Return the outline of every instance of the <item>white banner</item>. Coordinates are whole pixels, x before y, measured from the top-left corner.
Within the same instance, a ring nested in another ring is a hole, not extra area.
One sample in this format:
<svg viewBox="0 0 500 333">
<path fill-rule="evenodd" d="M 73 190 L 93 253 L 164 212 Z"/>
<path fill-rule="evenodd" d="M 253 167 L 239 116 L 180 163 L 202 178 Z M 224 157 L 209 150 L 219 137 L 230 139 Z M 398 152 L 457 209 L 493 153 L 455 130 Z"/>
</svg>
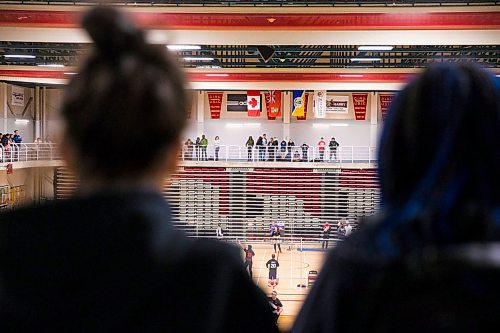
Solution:
<svg viewBox="0 0 500 333">
<path fill-rule="evenodd" d="M 25 101 L 24 88 L 22 87 L 12 86 L 12 91 L 11 95 L 12 95 L 11 105 L 14 106 L 20 106 L 24 107 L 25 103 Z"/>
<path fill-rule="evenodd" d="M 349 96 L 342 96 L 332 95 L 328 94 L 326 100 L 326 112 L 333 113 L 348 113 L 349 100 Z"/>
<path fill-rule="evenodd" d="M 325 118 L 326 116 L 326 100 L 327 94 L 325 90 L 320 90 L 322 91 L 314 91 L 314 108 L 315 118 Z"/>
</svg>

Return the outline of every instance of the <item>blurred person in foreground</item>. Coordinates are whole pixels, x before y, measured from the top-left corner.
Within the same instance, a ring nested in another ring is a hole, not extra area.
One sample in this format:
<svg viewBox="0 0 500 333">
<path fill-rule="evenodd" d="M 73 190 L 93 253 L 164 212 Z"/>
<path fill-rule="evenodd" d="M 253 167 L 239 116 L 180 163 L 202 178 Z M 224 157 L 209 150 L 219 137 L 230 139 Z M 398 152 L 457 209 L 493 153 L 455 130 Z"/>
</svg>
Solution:
<svg viewBox="0 0 500 333">
<path fill-rule="evenodd" d="M 26 207 L 0 216 L 0 332 L 273 332 L 277 330 L 265 296 L 253 283 L 243 269 L 238 251 L 219 242 L 191 240 L 172 226 L 171 208 L 161 194 L 164 177 L 175 170 L 180 143 L 180 134 L 186 122 L 186 96 L 183 76 L 172 56 L 168 55 L 163 46 L 154 46 L 146 43 L 143 31 L 135 27 L 125 15 L 107 6 L 90 10 L 83 17 L 83 26 L 95 43 L 93 51 L 68 86 L 61 110 L 65 126 L 62 150 L 69 168 L 79 177 L 79 188 L 72 198 L 34 207 Z M 86 139 L 90 136 L 107 144 L 89 145 Z M 149 142 L 145 144 L 135 139 L 146 136 Z M 129 140 L 124 142 L 122 133 L 126 128 Z M 130 157 L 130 151 L 140 152 L 135 159 Z M 238 308 L 233 304 L 246 304 Z"/>
<path fill-rule="evenodd" d="M 379 172 L 382 195 L 382 209 L 379 215 L 362 222 L 358 231 L 349 237 L 330 253 L 322 270 L 294 325 L 292 332 L 474 332 L 496 330 L 500 325 L 500 259 L 499 235 L 500 220 L 500 95 L 493 76 L 485 71 L 468 64 L 437 64 L 427 69 L 405 88 L 394 101 L 385 124 L 379 147 Z"/>
</svg>

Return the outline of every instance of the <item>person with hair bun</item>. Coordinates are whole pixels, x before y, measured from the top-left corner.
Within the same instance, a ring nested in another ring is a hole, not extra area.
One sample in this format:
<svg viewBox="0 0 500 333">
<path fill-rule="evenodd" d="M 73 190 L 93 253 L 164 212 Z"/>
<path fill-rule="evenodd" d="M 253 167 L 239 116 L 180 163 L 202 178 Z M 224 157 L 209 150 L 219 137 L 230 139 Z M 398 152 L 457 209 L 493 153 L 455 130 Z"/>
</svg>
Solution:
<svg viewBox="0 0 500 333">
<path fill-rule="evenodd" d="M 500 326 L 500 259 L 500 150 L 498 146 L 500 135 L 500 92 L 498 79 L 490 73 L 471 64 L 441 64 L 431 65 L 401 91 L 392 103 L 379 144 L 379 174 L 382 196 L 381 213 L 360 223 L 358 230 L 339 244 L 329 255 L 294 324 L 293 333 L 347 332 L 489 332 Z"/>
<path fill-rule="evenodd" d="M 237 249 L 216 241 L 188 239 L 185 234 L 173 227 L 170 204 L 161 195 L 164 177 L 175 171 L 180 144 L 180 134 L 186 122 L 187 100 L 184 77 L 173 57 L 168 54 L 164 47 L 147 44 L 143 31 L 135 26 L 126 15 L 113 8 L 100 6 L 84 14 L 82 24 L 94 42 L 93 50 L 68 85 L 61 110 L 64 127 L 62 151 L 68 166 L 78 177 L 79 185 L 75 194 L 69 199 L 26 207 L 0 215 L 0 332 L 277 332 L 264 294 L 255 286 L 242 267 Z M 148 143 L 135 139 L 148 136 Z M 100 144 L 89 144 L 88 137 Z M 245 304 L 244 310 L 233 304 Z M 129 135 L 124 138 L 122 134 L 125 129 Z"/>
</svg>

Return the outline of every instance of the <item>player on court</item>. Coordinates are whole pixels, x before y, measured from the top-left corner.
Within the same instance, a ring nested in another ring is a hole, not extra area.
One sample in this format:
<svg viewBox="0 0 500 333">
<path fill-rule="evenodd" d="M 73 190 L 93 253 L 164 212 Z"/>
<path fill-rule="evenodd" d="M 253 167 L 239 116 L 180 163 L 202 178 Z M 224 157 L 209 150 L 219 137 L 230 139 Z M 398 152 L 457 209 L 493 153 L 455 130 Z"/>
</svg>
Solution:
<svg viewBox="0 0 500 333">
<path fill-rule="evenodd" d="M 245 270 L 248 270 L 248 272 L 251 278 L 253 277 L 252 269 L 253 261 L 253 256 L 255 256 L 255 252 L 253 250 L 251 245 L 248 245 L 246 249 L 242 247 L 242 248 L 245 253 L 245 260 L 244 264 Z"/>
<path fill-rule="evenodd" d="M 275 258 L 275 254 L 272 254 L 272 258 L 266 263 L 266 266 L 269 270 L 269 275 L 268 286 L 272 286 L 273 288 L 278 285 L 277 272 L 277 268 L 279 267 L 279 263 Z"/>
<path fill-rule="evenodd" d="M 281 247 L 281 229 L 277 224 L 273 223 L 271 227 L 271 237 L 273 245 L 274 251 L 276 254 L 278 248 L 280 254 L 282 252 Z"/>
<path fill-rule="evenodd" d="M 283 306 L 281 302 L 277 297 L 277 292 L 273 290 L 270 298 L 268 298 L 269 303 L 272 309 L 272 313 L 273 313 L 275 320 L 276 325 L 278 320 L 278 319 L 283 310 Z"/>
</svg>

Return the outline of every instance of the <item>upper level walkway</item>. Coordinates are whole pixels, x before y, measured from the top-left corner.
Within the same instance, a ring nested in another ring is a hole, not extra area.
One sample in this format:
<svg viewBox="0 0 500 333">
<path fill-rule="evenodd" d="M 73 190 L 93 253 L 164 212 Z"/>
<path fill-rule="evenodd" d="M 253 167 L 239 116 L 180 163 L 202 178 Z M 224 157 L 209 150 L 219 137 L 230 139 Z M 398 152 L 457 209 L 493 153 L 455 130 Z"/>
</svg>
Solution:
<svg viewBox="0 0 500 333">
<path fill-rule="evenodd" d="M 327 147 L 323 150 L 317 147 L 302 147 L 298 146 L 288 147 L 271 146 L 256 148 L 234 145 L 221 145 L 217 147 L 208 144 L 207 148 L 184 145 L 179 157 L 179 166 L 211 167 L 215 166 L 244 167 L 260 167 L 281 168 L 285 167 L 294 168 L 374 168 L 376 163 L 376 148 L 365 146 L 342 146 L 332 151 Z M 56 143 L 22 143 L 20 144 L 11 144 L 4 147 L 0 145 L 0 166 L 4 167 L 8 164 L 14 163 L 16 168 L 23 168 L 43 166 L 60 166 L 64 164 Z M 131 150 L 130 154 L 140 159 L 140 152 L 135 152 Z"/>
</svg>

